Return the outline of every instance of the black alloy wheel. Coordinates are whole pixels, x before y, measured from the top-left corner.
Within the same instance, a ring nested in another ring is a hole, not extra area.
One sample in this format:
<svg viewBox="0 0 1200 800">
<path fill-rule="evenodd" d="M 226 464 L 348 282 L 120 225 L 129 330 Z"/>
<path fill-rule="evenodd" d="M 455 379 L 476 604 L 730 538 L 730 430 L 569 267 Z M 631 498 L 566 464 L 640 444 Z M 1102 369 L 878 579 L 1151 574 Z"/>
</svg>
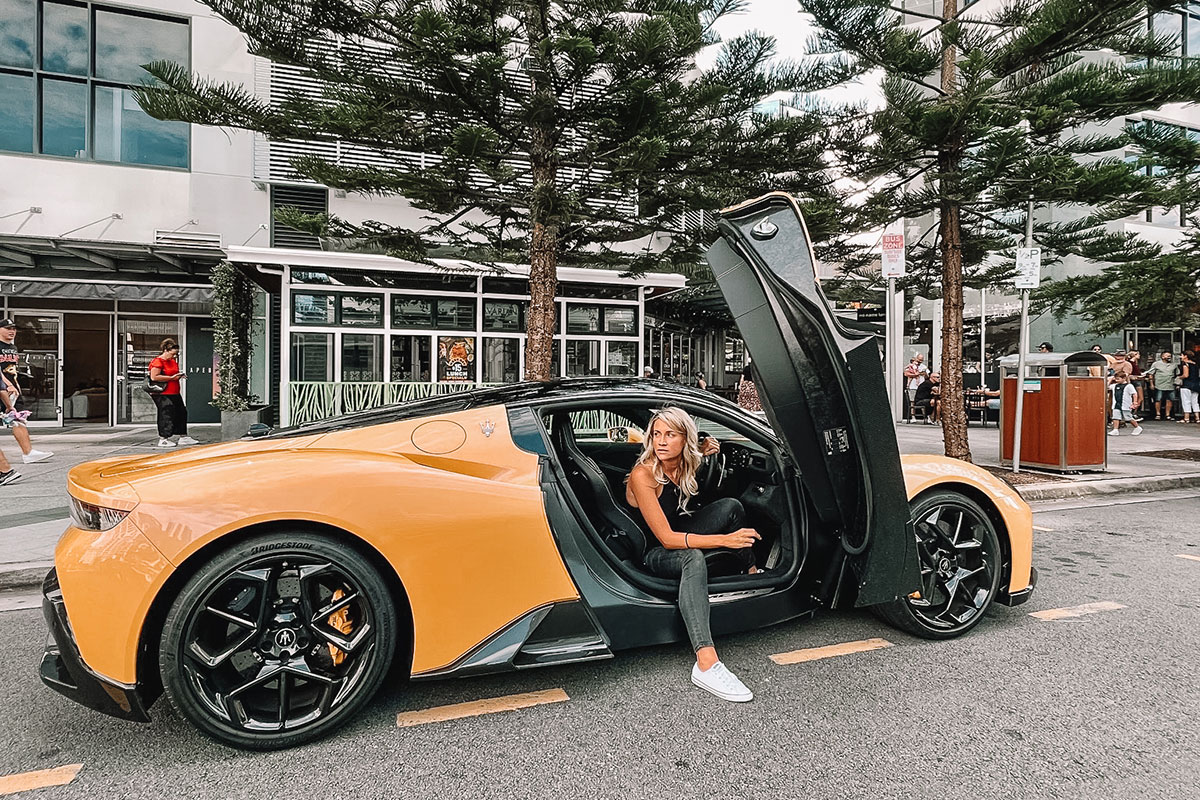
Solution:
<svg viewBox="0 0 1200 800">
<path fill-rule="evenodd" d="M 1001 575 L 1002 554 L 995 524 L 983 508 L 971 498 L 955 492 L 940 491 L 923 495 L 915 501 L 913 508 L 917 549 L 920 564 L 921 588 L 917 593 L 878 607 L 879 615 L 896 627 L 924 638 L 947 639 L 962 635 L 980 622 L 996 596 Z"/>
<path fill-rule="evenodd" d="M 232 746 L 260 750 L 283 749 L 323 736 L 352 716 L 378 689 L 389 668 L 395 648 L 397 625 L 392 595 L 374 567 L 354 549 L 314 534 L 292 533 L 253 538 L 224 551 L 199 570 L 178 595 L 165 620 L 160 649 L 160 671 L 166 695 L 179 712 L 209 736 Z"/>
</svg>

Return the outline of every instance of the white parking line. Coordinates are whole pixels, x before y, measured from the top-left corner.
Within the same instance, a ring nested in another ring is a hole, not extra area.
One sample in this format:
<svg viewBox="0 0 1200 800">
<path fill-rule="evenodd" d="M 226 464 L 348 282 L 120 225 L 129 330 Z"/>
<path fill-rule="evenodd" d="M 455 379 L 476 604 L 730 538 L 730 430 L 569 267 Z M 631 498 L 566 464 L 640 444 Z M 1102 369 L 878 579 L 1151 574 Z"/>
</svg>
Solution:
<svg viewBox="0 0 1200 800">
<path fill-rule="evenodd" d="M 839 656 L 885 648 L 892 647 L 892 643 L 881 638 L 862 640 L 792 651 L 768 656 L 771 660 L 780 665 L 790 665 Z"/>
<path fill-rule="evenodd" d="M 1182 559 L 1186 559 L 1196 561 L 1200 561 L 1200 556 L 1193 555 L 1187 554 L 1178 554 L 1175 556 Z"/>
<path fill-rule="evenodd" d="M 569 696 L 561 689 L 551 689 L 473 701 L 415 711 L 403 712 L 397 715 L 397 727 L 408 727 L 481 715 L 511 711 L 539 705 L 569 701 Z"/>
<path fill-rule="evenodd" d="M 73 781 L 82 767 L 81 763 L 49 769 L 8 775 L 0 777 L 0 795 L 8 795 L 46 787 L 65 785 Z"/>
<path fill-rule="evenodd" d="M 1101 612 L 1127 608 L 1124 605 L 1109 601 L 1100 601 L 1072 607 L 1050 609 L 1031 613 L 1028 615 L 1039 619 L 1050 621 L 1078 617 Z"/>
</svg>

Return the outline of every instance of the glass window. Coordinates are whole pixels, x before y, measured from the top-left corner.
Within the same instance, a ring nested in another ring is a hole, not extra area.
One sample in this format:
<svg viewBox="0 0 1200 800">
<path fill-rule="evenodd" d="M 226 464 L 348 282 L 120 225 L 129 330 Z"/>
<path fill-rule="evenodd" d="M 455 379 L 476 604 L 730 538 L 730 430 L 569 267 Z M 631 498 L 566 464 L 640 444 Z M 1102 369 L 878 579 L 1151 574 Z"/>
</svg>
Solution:
<svg viewBox="0 0 1200 800">
<path fill-rule="evenodd" d="M 1188 16 L 1187 21 L 1186 50 L 1186 56 L 1190 58 L 1200 58 L 1200 16 Z"/>
<path fill-rule="evenodd" d="M 498 383 L 511 383 L 519 380 L 519 358 L 520 340 L 513 338 L 484 338 L 483 342 L 482 377 L 483 382 Z"/>
<path fill-rule="evenodd" d="M 35 25 L 35 2 L 31 0 L 0 0 L 0 65 L 28 68 L 34 67 Z M 4 89 L 0 87 L 0 102 L 4 97 Z M 32 100 L 28 106 L 32 108 Z"/>
<path fill-rule="evenodd" d="M 399 328 L 431 328 L 433 324 L 433 300 L 428 298 L 409 298 L 398 296 L 392 296 L 392 327 Z"/>
<path fill-rule="evenodd" d="M 1156 15 L 1153 19 L 1153 32 L 1156 37 L 1169 36 L 1175 40 L 1176 46 L 1172 54 L 1176 56 L 1182 55 L 1182 46 L 1181 42 L 1183 30 L 1183 15 L 1168 12 Z"/>
<path fill-rule="evenodd" d="M 431 378 L 430 337 L 426 335 L 411 336 L 394 334 L 391 338 L 391 382 L 429 382 Z"/>
<path fill-rule="evenodd" d="M 382 358 L 382 335 L 372 334 L 342 334 L 342 355 L 341 380 L 348 382 L 379 382 L 383 381 Z"/>
<path fill-rule="evenodd" d="M 528 280 L 524 279 L 507 278 L 483 278 L 483 293 L 505 294 L 529 296 L 530 292 Z"/>
<path fill-rule="evenodd" d="M 523 320 L 524 303 L 513 300 L 486 300 L 483 307 L 483 327 L 484 331 L 507 332 L 519 332 L 524 329 Z"/>
<path fill-rule="evenodd" d="M 600 345 L 599 341 L 575 340 L 568 340 L 567 345 L 567 376 L 571 377 L 586 376 L 597 376 L 601 374 L 600 367 Z"/>
<path fill-rule="evenodd" d="M 86 157 L 87 86 L 82 83 L 43 79 L 42 86 L 41 152 L 45 154 L 81 158 Z"/>
<path fill-rule="evenodd" d="M 323 294 L 293 294 L 293 323 L 301 325 L 331 325 L 335 323 L 334 310 L 334 296 Z"/>
<path fill-rule="evenodd" d="M 604 308 L 604 329 L 606 333 L 623 335 L 628 334 L 637 334 L 637 327 L 636 308 L 630 307 L 618 307 L 610 306 Z"/>
<path fill-rule="evenodd" d="M 475 380 L 475 355 L 476 341 L 474 337 L 451 336 L 439 336 L 438 341 L 438 380 L 445 382 L 470 382 Z"/>
<path fill-rule="evenodd" d="M 437 312 L 436 327 L 446 329 L 471 330 L 475 328 L 475 312 L 476 306 L 475 299 L 441 299 L 437 301 Z"/>
<path fill-rule="evenodd" d="M 638 342 L 607 342 L 607 365 L 606 374 L 610 376 L 626 376 L 631 377 L 641 374 L 637 368 L 638 354 Z"/>
<path fill-rule="evenodd" d="M 634 285 L 614 285 L 594 283 L 570 283 L 564 282 L 558 284 L 557 294 L 561 297 L 572 297 L 606 299 L 619 299 L 636 300 L 638 296 L 638 287 Z"/>
<path fill-rule="evenodd" d="M 188 164 L 189 128 L 187 123 L 154 119 L 142 110 L 130 89 L 98 86 L 95 88 L 94 109 L 95 132 L 94 137 L 95 158 L 99 160 L 186 168 Z"/>
<path fill-rule="evenodd" d="M 350 326 L 383 327 L 382 295 L 348 295 L 339 295 L 340 313 L 340 324 Z"/>
<path fill-rule="evenodd" d="M 599 306 L 587 306 L 570 304 L 567 308 L 567 333 L 600 333 L 601 310 Z"/>
<path fill-rule="evenodd" d="M 15 75 L 0 73 L 0 150 L 28 153 L 33 152 L 34 80 L 32 76 Z"/>
<path fill-rule="evenodd" d="M 42 35 L 41 64 L 43 71 L 86 76 L 88 72 L 89 55 L 88 28 L 88 12 L 86 7 L 47 2 L 42 4 Z"/>
<path fill-rule="evenodd" d="M 333 368 L 332 333 L 292 333 L 291 380 L 296 381 L 310 381 L 323 382 L 331 380 Z"/>
<path fill-rule="evenodd" d="M 96 26 L 95 38 L 96 42 L 95 65 L 96 77 L 135 84 L 152 81 L 151 77 L 141 66 L 154 61 L 165 60 L 189 66 L 189 33 L 188 24 L 98 9 L 95 14 Z"/>
</svg>

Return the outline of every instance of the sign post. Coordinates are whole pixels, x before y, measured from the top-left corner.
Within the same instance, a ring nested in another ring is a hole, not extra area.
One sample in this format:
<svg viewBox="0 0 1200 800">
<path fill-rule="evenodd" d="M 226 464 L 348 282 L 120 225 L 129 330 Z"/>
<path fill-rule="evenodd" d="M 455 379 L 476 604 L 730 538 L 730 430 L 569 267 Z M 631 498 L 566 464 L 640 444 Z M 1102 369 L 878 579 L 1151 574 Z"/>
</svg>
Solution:
<svg viewBox="0 0 1200 800">
<path fill-rule="evenodd" d="M 902 377 L 903 345 L 903 301 L 896 302 L 896 279 L 904 277 L 906 270 L 905 246 L 903 233 L 885 233 L 882 238 L 881 261 L 881 276 L 887 280 L 887 290 L 885 306 L 885 347 L 888 395 L 894 421 L 899 421 L 903 415 L 903 393 L 905 389 Z"/>
<path fill-rule="evenodd" d="M 1025 239 L 1025 247 L 1017 249 L 1016 261 L 1017 273 L 1014 287 L 1021 291 L 1021 313 L 1019 335 L 1019 344 L 1013 454 L 1013 472 L 1019 474 L 1023 417 L 1023 399 L 1025 391 L 1026 356 L 1029 349 L 1028 314 L 1029 306 L 1029 291 L 1038 286 L 1040 279 L 1040 248 L 1032 247 L 1033 215 L 1033 203 L 1031 199 L 1028 206 Z"/>
</svg>

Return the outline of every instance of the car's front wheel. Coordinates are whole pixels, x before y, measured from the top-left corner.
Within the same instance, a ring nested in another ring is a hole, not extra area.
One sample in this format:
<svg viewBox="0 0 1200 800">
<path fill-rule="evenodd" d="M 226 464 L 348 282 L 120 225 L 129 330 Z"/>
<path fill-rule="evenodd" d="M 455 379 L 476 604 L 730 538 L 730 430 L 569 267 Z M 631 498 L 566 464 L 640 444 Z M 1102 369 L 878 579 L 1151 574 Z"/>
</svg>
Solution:
<svg viewBox="0 0 1200 800">
<path fill-rule="evenodd" d="M 949 639 L 963 634 L 979 623 L 997 595 L 1001 572 L 1002 556 L 998 534 L 992 519 L 976 501 L 957 492 L 937 491 L 920 496 L 913 504 L 917 550 L 920 564 L 921 588 L 917 593 L 877 607 L 880 616 L 892 625 L 918 636 L 931 639 Z"/>
<path fill-rule="evenodd" d="M 186 583 L 167 613 L 160 643 L 160 670 L 165 693 L 178 711 L 207 735 L 232 746 L 260 750 L 282 749 L 326 735 L 356 713 L 379 688 L 395 652 L 397 626 L 394 602 L 385 582 L 366 557 L 342 543 L 307 532 L 268 534 L 245 540 L 213 557 Z"/>
</svg>

